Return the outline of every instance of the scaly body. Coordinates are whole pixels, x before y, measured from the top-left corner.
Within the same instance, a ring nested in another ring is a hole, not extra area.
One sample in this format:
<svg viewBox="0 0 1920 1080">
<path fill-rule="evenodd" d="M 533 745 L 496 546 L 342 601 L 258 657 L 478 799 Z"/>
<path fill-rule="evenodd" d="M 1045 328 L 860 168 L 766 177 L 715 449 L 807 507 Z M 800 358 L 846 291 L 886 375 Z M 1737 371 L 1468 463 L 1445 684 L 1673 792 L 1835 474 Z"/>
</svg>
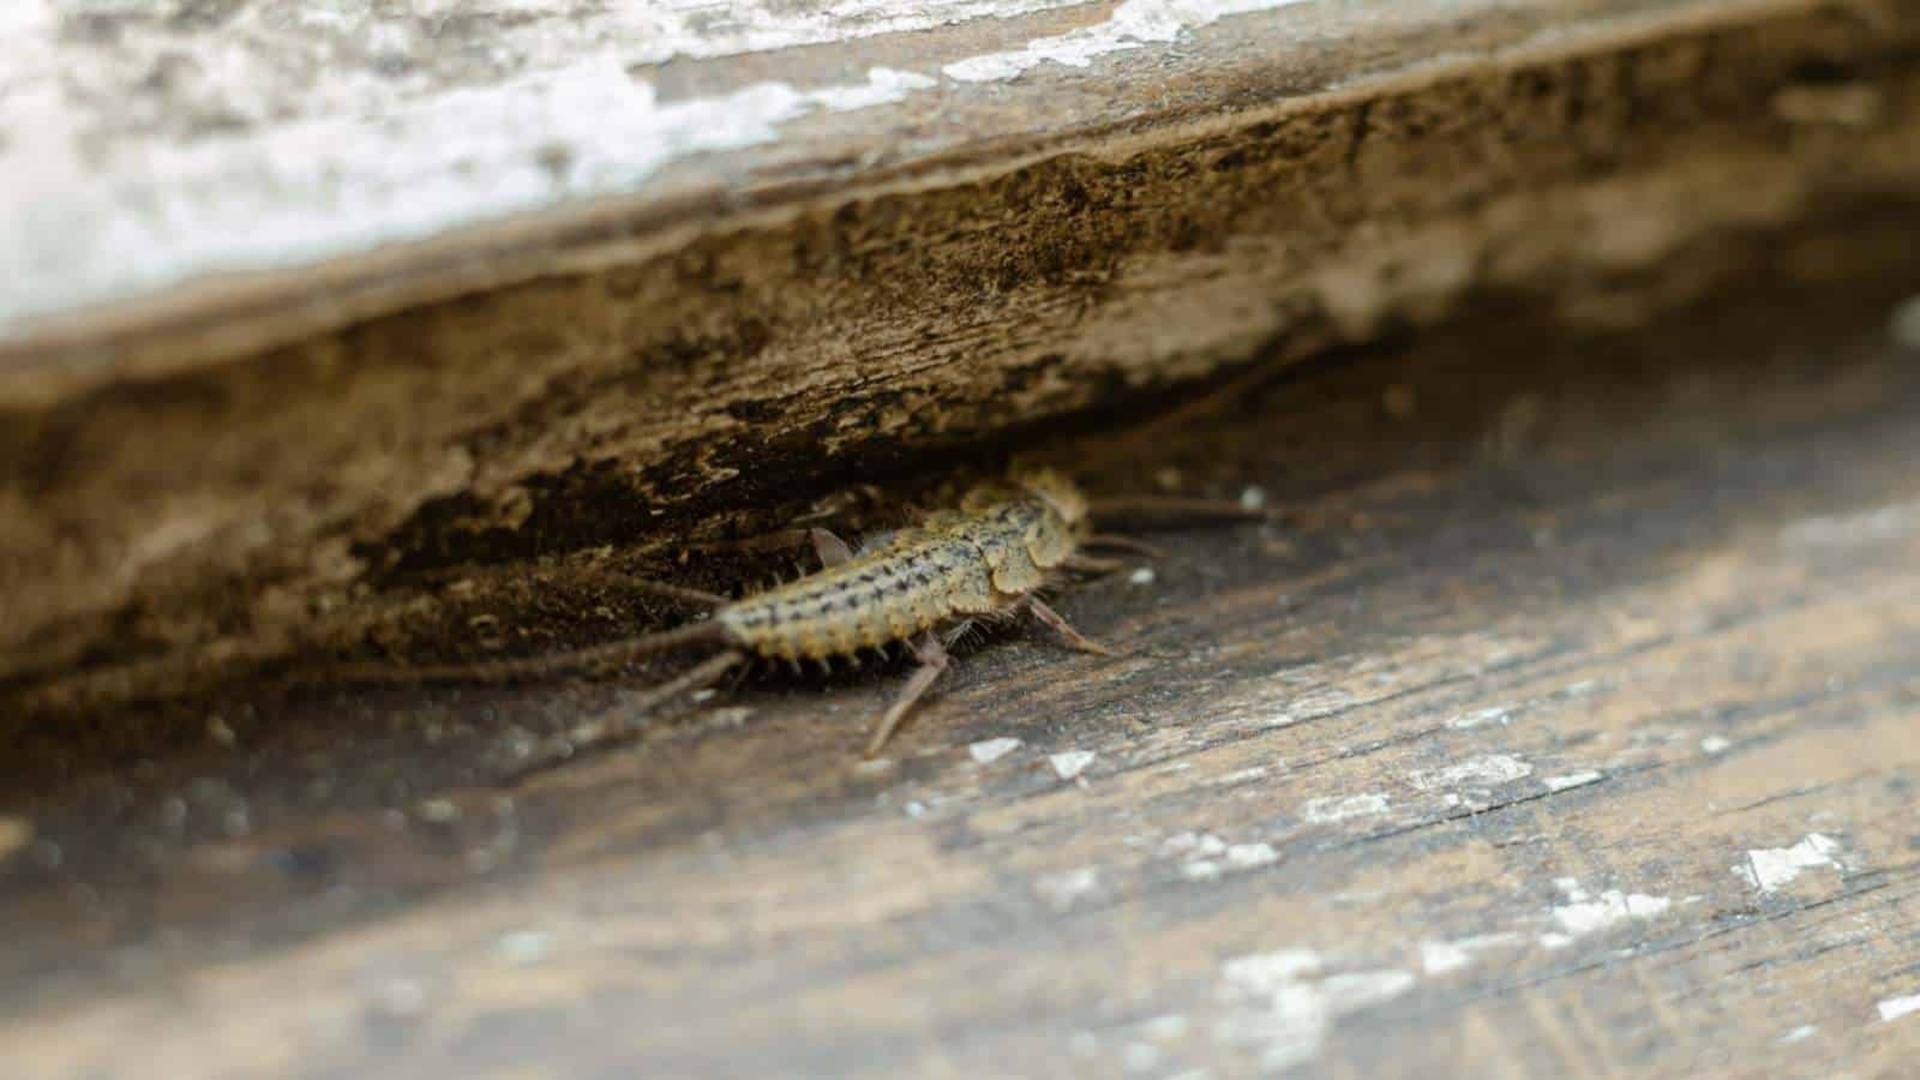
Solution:
<svg viewBox="0 0 1920 1080">
<path fill-rule="evenodd" d="M 1073 558 L 1085 533 L 1086 506 L 1076 490 L 1052 473 L 1018 474 L 1013 482 L 982 485 L 967 493 L 958 510 L 942 512 L 816 574 L 721 607 L 713 615 L 729 642 L 759 656 L 787 660 L 823 660 L 906 641 L 952 622 L 1008 615 Z"/>
</svg>

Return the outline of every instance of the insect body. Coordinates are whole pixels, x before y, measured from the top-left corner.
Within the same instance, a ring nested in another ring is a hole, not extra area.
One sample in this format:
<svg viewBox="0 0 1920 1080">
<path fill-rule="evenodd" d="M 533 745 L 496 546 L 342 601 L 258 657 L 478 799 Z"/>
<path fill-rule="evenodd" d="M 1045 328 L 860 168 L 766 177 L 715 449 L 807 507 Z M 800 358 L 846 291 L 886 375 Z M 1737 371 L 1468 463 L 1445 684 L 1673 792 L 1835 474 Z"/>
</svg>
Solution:
<svg viewBox="0 0 1920 1080">
<path fill-rule="evenodd" d="M 1106 571 L 1119 564 L 1083 553 L 1088 546 L 1126 546 L 1125 540 L 1091 532 L 1091 504 L 1075 486 L 1052 470 L 1030 469 L 970 489 L 954 509 L 936 512 L 915 526 L 891 534 L 857 554 L 826 530 L 809 530 L 825 568 L 818 573 L 733 601 L 688 589 L 653 587 L 712 608 L 711 617 L 679 628 L 561 654 L 484 665 L 412 669 L 410 677 L 500 677 L 622 661 L 681 646 L 719 646 L 720 652 L 646 696 L 643 709 L 711 683 L 751 658 L 820 663 L 906 643 L 919 665 L 874 729 L 866 753 L 874 755 L 949 664 L 947 647 L 977 621 L 999 621 L 1030 613 L 1079 650 L 1104 654 L 1108 650 L 1079 634 L 1036 594 L 1067 570 Z M 1222 506 L 1166 499 L 1171 509 L 1220 513 Z"/>
</svg>

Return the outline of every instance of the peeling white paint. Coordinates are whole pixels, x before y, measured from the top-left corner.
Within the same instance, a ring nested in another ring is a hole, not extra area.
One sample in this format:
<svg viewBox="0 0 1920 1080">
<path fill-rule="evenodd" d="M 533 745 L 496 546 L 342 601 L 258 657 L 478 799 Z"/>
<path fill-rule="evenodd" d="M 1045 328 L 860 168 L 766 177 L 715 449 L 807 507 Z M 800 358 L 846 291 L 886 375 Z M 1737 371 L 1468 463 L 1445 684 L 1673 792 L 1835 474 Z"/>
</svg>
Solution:
<svg viewBox="0 0 1920 1080">
<path fill-rule="evenodd" d="M 1199 833 L 1187 831 L 1171 835 L 1162 842 L 1162 851 L 1168 854 L 1195 854 L 1205 856 L 1216 856 L 1224 853 L 1228 845 L 1219 837 L 1210 833 Z"/>
<path fill-rule="evenodd" d="M 1272 864 L 1278 860 L 1278 854 L 1271 845 L 1263 842 L 1230 845 L 1224 854 L 1229 867 L 1235 869 L 1249 869 Z"/>
<path fill-rule="evenodd" d="M 1302 806 L 1301 817 L 1308 822 L 1318 824 L 1333 823 L 1359 817 L 1378 815 L 1386 812 L 1389 807 L 1388 796 L 1378 793 L 1367 793 L 1342 797 L 1326 797 L 1310 799 Z"/>
<path fill-rule="evenodd" d="M 1216 1038 L 1232 1045 L 1250 1047 L 1259 1053 L 1262 1069 L 1277 1072 L 1309 1062 L 1318 1054 L 1334 1023 L 1342 1016 L 1381 1004 L 1409 991 L 1417 978 L 1409 971 L 1385 969 L 1320 976 L 1326 964 L 1319 954 L 1309 949 L 1289 949 L 1237 957 L 1223 964 L 1217 994 L 1227 1011 L 1215 1027 Z"/>
<path fill-rule="evenodd" d="M 1702 752 L 1711 756 L 1716 756 L 1723 753 L 1732 746 L 1732 741 L 1724 735 L 1714 734 L 1702 738 L 1699 745 Z"/>
<path fill-rule="evenodd" d="M 1014 737 L 998 737 L 971 743 L 968 748 L 969 754 L 977 764 L 989 764 L 1007 755 L 1024 744 L 1021 739 Z"/>
<path fill-rule="evenodd" d="M 1442 768 L 1415 773 L 1409 778 L 1414 787 L 1424 791 L 1432 791 L 1456 787 L 1486 787 L 1514 781 L 1531 775 L 1534 767 L 1514 755 L 1494 754 L 1472 759 Z"/>
<path fill-rule="evenodd" d="M 1834 856 L 1842 849 L 1836 840 L 1819 833 L 1811 833 L 1789 848 L 1748 850 L 1745 863 L 1733 867 L 1734 872 L 1750 885 L 1763 893 L 1772 892 L 1794 881 L 1806 870 L 1839 866 Z"/>
<path fill-rule="evenodd" d="M 1422 943 L 1420 949 L 1423 971 L 1430 976 L 1442 975 L 1463 969 L 1472 965 L 1475 953 L 1496 948 L 1515 947 L 1523 944 L 1525 939 L 1518 933 L 1503 932 L 1452 940 L 1435 940 Z"/>
<path fill-rule="evenodd" d="M 1010 80 L 1045 62 L 1085 69 L 1098 57 L 1179 39 L 1183 33 L 1212 24 L 1222 18 L 1283 7 L 1300 0 L 1124 0 L 1104 22 L 1052 36 L 1033 39 L 1020 49 L 982 55 L 947 64 L 941 71 L 956 82 L 985 82 Z"/>
<path fill-rule="evenodd" d="M 1888 542 L 1910 536 L 1920 530 L 1920 501 L 1907 501 L 1850 514 L 1809 518 L 1784 528 L 1778 536 L 1784 546 L 1802 548 L 1841 548 Z"/>
<path fill-rule="evenodd" d="M 1182 864 L 1181 874 L 1187 881 L 1202 882 L 1216 880 L 1221 877 L 1224 871 L 1219 861 L 1212 859 L 1197 859 Z"/>
<path fill-rule="evenodd" d="M 1876 1008 L 1881 1022 L 1891 1022 L 1920 1012 L 1920 993 L 1915 995 L 1892 997 L 1876 1003 Z"/>
<path fill-rule="evenodd" d="M 663 102 L 623 55 L 601 50 L 561 66 L 479 88 L 453 90 L 419 100 L 395 99 L 371 114 L 341 112 L 236 135 L 142 147 L 138 164 L 87 161 L 77 140 L 48 126 L 54 117 L 21 118 L 21 102 L 9 98 L 6 129 L 16 135 L 0 156 L 0 174 L 10 189 L 0 213 L 0 339 L 9 320 L 166 285 L 195 274 L 266 268 L 316 260 L 579 198 L 630 192 L 671 162 L 774 141 L 781 125 L 814 112 L 856 110 L 896 101 L 935 82 L 922 74 L 873 67 L 860 82 L 803 90 L 783 82 L 761 82 L 721 95 Z"/>
<path fill-rule="evenodd" d="M 1542 783 L 1551 792 L 1560 792 L 1597 783 L 1606 778 L 1602 772 L 1592 770 L 1569 774 L 1542 778 Z"/>
<path fill-rule="evenodd" d="M 1506 725 L 1510 723 L 1513 710 L 1511 706 L 1495 706 L 1468 713 L 1456 715 L 1447 721 L 1447 727 L 1457 730 L 1468 730 L 1490 724 Z"/>
<path fill-rule="evenodd" d="M 1060 780 L 1072 780 L 1080 776 L 1095 759 L 1097 755 L 1094 751 L 1075 750 L 1055 753 L 1048 756 L 1049 765 Z"/>
<path fill-rule="evenodd" d="M 1188 881 L 1213 881 L 1230 871 L 1249 870 L 1278 861 L 1278 852 L 1266 842 L 1230 843 L 1211 833 L 1184 832 L 1168 837 L 1161 845 L 1162 853 L 1186 858 L 1181 867 L 1181 875 Z"/>
<path fill-rule="evenodd" d="M 1079 867 L 1038 878 L 1034 883 L 1035 891 L 1057 910 L 1064 910 L 1098 894 L 1100 886 L 1098 867 Z"/>
<path fill-rule="evenodd" d="M 1666 914 L 1673 905 L 1669 898 L 1609 889 L 1592 898 L 1574 879 L 1556 879 L 1556 885 L 1567 894 L 1568 903 L 1551 908 L 1550 916 L 1560 929 L 1557 933 L 1542 934 L 1541 945 L 1550 948 L 1561 948 L 1582 937 L 1603 932 L 1628 922 L 1650 920 Z"/>
</svg>

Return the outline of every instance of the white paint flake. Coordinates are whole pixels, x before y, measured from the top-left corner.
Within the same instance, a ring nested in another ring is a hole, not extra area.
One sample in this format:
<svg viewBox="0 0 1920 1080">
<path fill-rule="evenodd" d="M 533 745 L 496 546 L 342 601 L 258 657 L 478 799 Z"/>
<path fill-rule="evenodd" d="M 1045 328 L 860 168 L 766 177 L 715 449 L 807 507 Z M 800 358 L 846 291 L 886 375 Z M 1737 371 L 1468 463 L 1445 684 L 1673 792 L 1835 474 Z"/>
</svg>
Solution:
<svg viewBox="0 0 1920 1080">
<path fill-rule="evenodd" d="M 1503 932 L 1446 941 L 1438 940 L 1422 943 L 1420 947 L 1423 971 L 1430 976 L 1447 974 L 1470 966 L 1476 953 L 1494 948 L 1513 947 L 1523 943 L 1524 938 L 1516 933 Z"/>
<path fill-rule="evenodd" d="M 539 963 L 547 957 L 551 949 L 553 935 L 542 930 L 524 929 L 509 932 L 500 936 L 494 943 L 492 951 L 494 958 L 504 964 L 516 966 L 526 966 Z"/>
<path fill-rule="evenodd" d="M 1080 776 L 1098 755 L 1093 751 L 1076 750 L 1057 753 L 1049 755 L 1048 760 L 1051 768 L 1060 780 L 1072 780 Z"/>
<path fill-rule="evenodd" d="M 1888 998 L 1876 1003 L 1876 1009 L 1881 1022 L 1891 1022 L 1920 1012 L 1920 994 Z"/>
<path fill-rule="evenodd" d="M 894 102 L 937 83 L 928 75 L 873 67 L 861 81 L 806 89 L 771 80 L 713 96 L 661 101 L 651 83 L 634 75 L 631 56 L 590 47 L 566 62 L 486 85 L 415 98 L 398 95 L 360 110 L 335 110 L 231 135 L 139 147 L 138 165 L 93 162 L 55 118 L 14 117 L 13 130 L 36 132 L 36 145 L 0 145 L 0 176 L 14 187 L 0 212 L 0 340 L 14 319 L 163 287 L 199 274 L 255 270 L 314 261 L 578 199 L 632 192 L 667 165 L 685 158 L 772 143 L 782 125 L 812 113 L 857 110 Z"/>
<path fill-rule="evenodd" d="M 1004 81 L 1014 78 L 1045 62 L 1083 69 L 1100 56 L 1142 48 L 1149 44 L 1175 41 L 1186 31 L 1207 26 L 1222 18 L 1283 7 L 1300 0 L 1124 0 L 1104 22 L 1052 36 L 1034 39 L 1019 49 L 982 55 L 947 64 L 942 70 L 947 77 L 958 82 Z"/>
<path fill-rule="evenodd" d="M 1182 864 L 1181 875 L 1186 880 L 1196 882 L 1205 882 L 1219 879 L 1224 872 L 1219 860 L 1209 859 L 1196 859 Z"/>
<path fill-rule="evenodd" d="M 1164 854 L 1185 858 L 1180 873 L 1188 881 L 1216 881 L 1228 871 L 1244 871 L 1277 862 L 1278 852 L 1268 842 L 1230 843 L 1211 833 L 1184 832 L 1168 837 L 1160 847 Z"/>
<path fill-rule="evenodd" d="M 1568 903 L 1553 907 L 1549 915 L 1561 930 L 1541 935 L 1540 943 L 1547 948 L 1562 948 L 1582 937 L 1603 932 L 1628 922 L 1651 920 L 1667 913 L 1673 904 L 1668 898 L 1609 889 L 1592 898 L 1575 879 L 1556 879 L 1556 886 L 1567 894 Z"/>
<path fill-rule="evenodd" d="M 1818 1028 L 1813 1025 L 1801 1025 L 1786 1032 L 1775 1040 L 1777 1045 L 1792 1045 L 1806 1040 L 1817 1034 Z"/>
<path fill-rule="evenodd" d="M 1135 569 L 1130 573 L 1128 579 L 1130 584 L 1137 586 L 1145 586 L 1153 584 L 1156 580 L 1156 574 L 1153 568 L 1143 566 Z"/>
<path fill-rule="evenodd" d="M 999 737 L 975 742 L 968 746 L 969 754 L 977 764 L 989 764 L 1007 755 L 1023 744 L 1021 739 L 1013 737 Z"/>
<path fill-rule="evenodd" d="M 1223 964 L 1217 993 L 1228 1010 L 1216 1026 L 1216 1035 L 1224 1042 L 1257 1050 L 1263 1070 L 1277 1072 L 1311 1061 L 1319 1052 L 1334 1023 L 1341 1017 L 1385 1002 L 1405 993 L 1415 985 L 1415 976 L 1409 971 L 1386 969 L 1320 976 L 1325 964 L 1319 954 L 1304 948 L 1240 956 Z"/>
<path fill-rule="evenodd" d="M 1592 769 L 1576 773 L 1542 778 L 1542 783 L 1551 792 L 1559 792 L 1597 783 L 1606 778 L 1603 773 Z"/>
<path fill-rule="evenodd" d="M 1732 741 L 1724 735 L 1714 734 L 1702 738 L 1699 745 L 1702 752 L 1711 756 L 1716 756 L 1723 753 L 1732 746 Z"/>
<path fill-rule="evenodd" d="M 1227 865 L 1233 869 L 1249 869 L 1271 864 L 1278 860 L 1278 854 L 1271 845 L 1263 842 L 1242 844 L 1233 844 L 1228 847 L 1225 854 Z"/>
<path fill-rule="evenodd" d="M 1389 807 L 1388 796 L 1378 793 L 1368 793 L 1342 797 L 1327 797 L 1310 799 L 1302 806 L 1301 815 L 1307 822 L 1318 824 L 1333 823 L 1359 817 L 1378 815 L 1386 812 Z"/>
<path fill-rule="evenodd" d="M 1496 706 L 1454 716 L 1447 721 L 1447 727 L 1457 730 L 1467 730 L 1495 723 L 1505 726 L 1510 723 L 1513 710 L 1511 706 Z"/>
<path fill-rule="evenodd" d="M 1789 848 L 1748 850 L 1745 862 L 1733 868 L 1734 872 L 1762 893 L 1770 893 L 1794 881 L 1806 870 L 1839 866 L 1834 857 L 1841 847 L 1838 841 L 1819 833 L 1811 833 Z"/>
<path fill-rule="evenodd" d="M 1528 763 L 1512 755 L 1494 754 L 1480 757 L 1442 768 L 1415 773 L 1409 778 L 1414 787 L 1424 791 L 1432 791 L 1456 787 L 1485 787 L 1514 781 L 1532 775 L 1533 767 Z"/>
<path fill-rule="evenodd" d="M 1080 867 L 1038 878 L 1034 884 L 1035 891 L 1057 910 L 1065 910 L 1086 899 L 1096 895 L 1100 886 L 1098 869 L 1094 867 Z"/>
<path fill-rule="evenodd" d="M 1849 514 L 1809 518 L 1782 529 L 1779 538 L 1784 546 L 1803 548 L 1843 548 L 1882 543 L 1902 539 L 1920 531 L 1920 501 L 1907 501 Z"/>
</svg>

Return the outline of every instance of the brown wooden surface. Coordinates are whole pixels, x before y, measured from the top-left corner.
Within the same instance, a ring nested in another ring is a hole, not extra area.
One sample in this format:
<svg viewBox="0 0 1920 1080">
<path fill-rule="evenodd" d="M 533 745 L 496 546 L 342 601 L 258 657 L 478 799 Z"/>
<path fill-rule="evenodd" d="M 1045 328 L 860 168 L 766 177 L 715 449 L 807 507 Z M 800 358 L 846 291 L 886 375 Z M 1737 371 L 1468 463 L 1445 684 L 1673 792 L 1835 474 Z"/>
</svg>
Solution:
<svg viewBox="0 0 1920 1080">
<path fill-rule="evenodd" d="M 1837 205 L 1920 191 L 1920 5 L 1911 0 L 1393 0 L 1298 4 L 1212 19 L 1231 5 L 981 0 L 990 16 L 870 35 L 872 4 L 728 4 L 782 19 L 832 8 L 825 40 L 767 51 L 662 61 L 618 5 L 534 0 L 495 20 L 442 18 L 388 5 L 328 5 L 335 23 L 312 27 L 287 0 L 249 0 L 169 13 L 93 9 L 56 34 L 58 65 L 14 49 L 0 68 L 0 318 L 22 291 L 63 309 L 0 325 L 0 701 L 47 688 L 58 704 L 180 688 L 311 644 L 448 639 L 388 602 L 392 573 L 663 545 L 732 525 L 763 525 L 843 483 L 877 479 L 892 487 L 1035 426 L 1205 377 L 1254 355 L 1296 359 L 1437 319 L 1485 291 L 1531 294 L 1574 324 L 1643 322 L 1728 276 L 1724 250 L 1813 223 Z M 871 110 L 815 110 L 736 152 L 688 153 L 628 188 L 584 191 L 565 184 L 661 144 L 631 127 L 643 97 L 711 107 L 755 86 L 844 90 L 877 69 L 914 72 L 933 84 Z M 1143 7 L 1193 18 L 1182 30 L 1074 65 L 1043 63 L 1006 82 L 960 82 L 946 65 L 1111 24 Z M 101 303 L 75 264 L 114 273 L 160 259 L 175 287 Z M 446 212 L 492 181 L 539 189 L 541 213 Z M 431 234 L 380 229 L 397 203 L 445 217 Z M 586 104 L 533 123 L 521 107 L 555 108 L 547 77 L 585 93 Z M 194 261 L 237 242 L 272 266 Z M 44 252 L 54 268 L 7 274 L 19 252 Z M 50 140 L 79 175 L 48 180 Z M 62 227 L 104 197 L 106 220 Z M 15 115 L 52 99 L 69 113 Z"/>
<path fill-rule="evenodd" d="M 1099 424 L 1100 444 L 1060 449 L 1097 488 L 1241 495 L 1253 486 L 1290 512 L 1278 523 L 1163 532 L 1164 561 L 1063 595 L 1060 610 L 1122 655 L 1084 658 L 1017 634 L 978 648 L 878 765 L 857 762 L 863 727 L 899 673 L 750 682 L 623 746 L 508 782 L 586 719 L 619 714 L 626 687 L 569 680 L 526 687 L 251 689 L 53 731 L 12 727 L 0 776 L 0 1057 L 9 1080 L 94 1077 L 1105 1076 L 1910 1077 L 1920 1044 L 1920 353 L 1893 343 L 1890 314 L 1920 278 L 1898 250 L 1895 269 L 1825 289 L 1779 280 L 1640 332 L 1569 337 L 1560 323 L 1497 307 L 1447 331 L 1331 358 L 1136 446 L 1112 441 L 1139 417 Z M 1857 220 L 1850 246 L 1905 248 L 1911 217 Z M 1773 249 L 1780 266 L 1829 265 L 1831 236 Z M 482 620 L 509 648 L 537 644 Z"/>
</svg>

